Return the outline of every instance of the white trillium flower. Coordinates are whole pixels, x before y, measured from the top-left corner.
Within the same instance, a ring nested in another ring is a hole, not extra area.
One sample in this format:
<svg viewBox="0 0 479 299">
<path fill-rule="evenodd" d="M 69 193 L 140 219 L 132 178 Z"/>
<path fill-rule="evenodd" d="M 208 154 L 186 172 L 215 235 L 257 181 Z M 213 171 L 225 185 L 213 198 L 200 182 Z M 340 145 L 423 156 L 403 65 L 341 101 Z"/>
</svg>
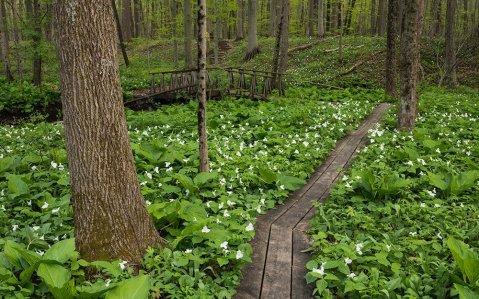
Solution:
<svg viewBox="0 0 479 299">
<path fill-rule="evenodd" d="M 423 208 L 427 206 L 423 201 L 421 204 L 420 202 L 420 207 Z"/>
<path fill-rule="evenodd" d="M 362 255 L 362 251 L 360 250 L 363 248 L 363 244 L 361 243 L 357 243 L 359 244 L 355 244 L 355 248 L 356 252 L 360 255 Z"/>
<path fill-rule="evenodd" d="M 352 279 L 357 276 L 356 275 L 354 272 L 353 272 L 351 272 L 351 273 L 347 275 L 347 277 Z"/>
<path fill-rule="evenodd" d="M 192 253 L 192 249 L 187 249 L 186 248 L 185 253 L 188 254 Z"/>
<path fill-rule="evenodd" d="M 46 202 L 45 201 L 41 208 L 43 209 L 47 209 L 49 206 L 50 205 Z"/>
<path fill-rule="evenodd" d="M 51 167 L 55 169 L 59 166 L 58 165 L 56 162 L 52 161 L 51 162 Z"/>
<path fill-rule="evenodd" d="M 224 241 L 224 242 L 220 244 L 220 247 L 226 250 L 228 247 L 228 241 Z"/>
<path fill-rule="evenodd" d="M 121 270 L 125 270 L 126 268 L 127 261 L 123 261 L 119 263 L 119 268 L 120 266 Z"/>
<path fill-rule="evenodd" d="M 210 231 L 210 229 L 206 226 L 204 226 L 201 231 L 201 232 L 205 233 L 209 233 Z"/>
<path fill-rule="evenodd" d="M 239 249 L 236 254 L 236 259 L 240 259 L 243 258 L 244 255 L 243 254 Z"/>
<path fill-rule="evenodd" d="M 254 227 L 252 223 L 250 222 L 246 228 L 245 229 L 247 232 L 255 230 L 254 229 Z"/>
<path fill-rule="evenodd" d="M 19 226 L 15 224 L 13 225 L 12 226 L 12 230 L 15 231 L 19 228 Z"/>
<path fill-rule="evenodd" d="M 51 211 L 53 215 L 54 214 L 55 214 L 59 212 L 60 208 L 56 208 Z"/>
<path fill-rule="evenodd" d="M 347 265 L 352 263 L 352 259 L 351 259 L 348 257 L 344 259 L 345 264 Z"/>
</svg>

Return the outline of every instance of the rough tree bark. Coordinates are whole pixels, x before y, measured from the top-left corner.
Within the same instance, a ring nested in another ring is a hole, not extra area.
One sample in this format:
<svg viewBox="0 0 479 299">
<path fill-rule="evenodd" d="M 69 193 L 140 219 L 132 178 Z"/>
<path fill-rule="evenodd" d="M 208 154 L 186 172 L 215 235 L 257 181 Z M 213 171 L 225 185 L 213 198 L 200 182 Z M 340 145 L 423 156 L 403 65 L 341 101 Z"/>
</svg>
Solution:
<svg viewBox="0 0 479 299">
<path fill-rule="evenodd" d="M 56 21 L 55 33 L 60 73 L 66 145 L 68 156 L 74 218 L 76 248 L 84 260 L 110 260 L 123 259 L 136 269 L 140 263 L 146 248 L 158 246 L 162 241 L 151 220 L 145 207 L 137 177 L 125 119 L 117 58 L 116 32 L 111 4 L 111 0 L 85 0 L 81 2 L 56 0 L 54 6 L 54 14 Z"/>
<path fill-rule="evenodd" d="M 121 26 L 119 19 L 119 16 L 116 5 L 115 0 L 111 0 L 112 7 L 115 21 L 119 40 L 119 43 L 122 54 L 126 67 L 128 67 L 130 63 L 129 62 L 128 56 L 126 50 L 125 44 L 124 43 L 123 34 Z"/>
<path fill-rule="evenodd" d="M 8 25 L 6 11 L 5 1 L 1 0 L 0 3 L 0 58 L 4 66 L 5 70 L 6 77 L 8 81 L 14 81 L 13 75 L 11 70 L 11 66 L 9 56 L 9 44 Z"/>
<path fill-rule="evenodd" d="M 397 76 L 396 49 L 397 32 L 398 8 L 398 0 L 389 0 L 388 7 L 387 32 L 387 42 L 386 65 L 386 76 L 385 88 L 386 94 L 394 98 L 398 97 L 397 96 L 397 84 L 396 80 Z"/>
<path fill-rule="evenodd" d="M 342 65 L 343 61 L 343 36 L 344 32 L 343 21 L 343 0 L 339 0 L 338 7 L 339 12 L 338 17 L 338 24 L 340 32 L 339 43 L 339 61 Z"/>
<path fill-rule="evenodd" d="M 330 32 L 331 28 L 331 15 L 330 17 L 331 11 L 331 0 L 326 0 L 326 31 L 329 32 Z"/>
<path fill-rule="evenodd" d="M 244 37 L 243 25 L 244 21 L 243 16 L 243 9 L 244 9 L 243 5 L 244 1 L 242 0 L 237 0 L 236 22 L 236 40 L 242 40 Z"/>
<path fill-rule="evenodd" d="M 387 0 L 379 0 L 378 12 L 377 27 L 377 31 L 378 35 L 382 36 L 385 35 L 386 31 L 386 25 L 387 5 Z"/>
<path fill-rule="evenodd" d="M 199 105 L 198 112 L 198 123 L 199 145 L 200 166 L 199 168 L 200 172 L 209 172 L 208 145 L 207 138 L 206 115 L 207 106 L 206 105 L 206 58 L 207 50 L 206 43 L 207 45 L 206 30 L 206 0 L 198 0 L 198 13 L 197 17 L 198 29 L 198 98 Z"/>
<path fill-rule="evenodd" d="M 269 35 L 271 36 L 275 36 L 277 25 L 277 20 L 278 4 L 278 0 L 270 0 L 270 5 L 269 24 Z"/>
<path fill-rule="evenodd" d="M 248 0 L 248 43 L 247 52 L 245 56 L 245 60 L 250 60 L 256 56 L 259 52 L 258 42 L 257 37 L 257 0 Z"/>
<path fill-rule="evenodd" d="M 308 0 L 308 20 L 306 34 L 308 36 L 313 36 L 314 34 L 314 19 L 313 21 L 314 13 L 314 0 Z"/>
<path fill-rule="evenodd" d="M 129 42 L 133 36 L 133 17 L 131 4 L 131 0 L 122 0 L 122 26 L 123 36 L 125 41 Z"/>
<path fill-rule="evenodd" d="M 433 0 L 431 4 L 431 15 L 432 23 L 430 28 L 429 35 L 432 37 L 436 37 L 440 35 L 441 34 L 442 22 L 441 14 L 442 10 L 442 0 Z"/>
<path fill-rule="evenodd" d="M 317 34 L 320 38 L 324 37 L 324 7 L 323 0 L 318 0 L 318 23 Z"/>
<path fill-rule="evenodd" d="M 420 39 L 423 23 L 424 0 L 411 0 L 405 2 L 405 11 L 401 36 L 400 47 L 401 51 L 400 60 L 400 105 L 398 113 L 398 128 L 401 130 L 412 130 L 415 126 L 415 121 L 417 110 L 417 104 L 418 100 L 417 91 L 417 87 L 419 79 L 420 57 Z"/>
<path fill-rule="evenodd" d="M 445 85 L 452 88 L 456 87 L 458 84 L 456 70 L 456 53 L 455 30 L 455 22 L 456 14 L 457 0 L 447 0 L 446 23 L 445 37 L 446 45 L 445 69 L 444 82 Z"/>
<path fill-rule="evenodd" d="M 193 31 L 192 30 L 192 15 L 191 0 L 184 0 L 184 35 L 185 41 L 184 39 L 185 49 L 185 68 L 188 69 L 192 69 L 194 66 L 192 50 Z"/>
<path fill-rule="evenodd" d="M 143 13 L 142 5 L 140 0 L 134 0 L 134 10 L 133 8 L 134 14 L 134 29 L 133 36 L 136 37 L 142 36 L 143 24 Z"/>
<path fill-rule="evenodd" d="M 275 50 L 273 56 L 273 63 L 272 67 L 273 77 L 273 86 L 277 89 L 279 86 L 279 82 L 277 77 L 277 73 L 282 73 L 286 72 L 288 55 L 287 54 L 288 50 L 289 28 L 289 9 L 290 5 L 289 0 L 281 0 L 281 7 L 280 20 L 278 26 L 276 35 Z"/>
<path fill-rule="evenodd" d="M 349 3 L 348 8 L 345 19 L 344 24 L 345 33 L 348 34 L 350 33 L 352 20 L 352 13 L 354 9 L 356 2 L 356 0 L 350 0 Z"/>
</svg>

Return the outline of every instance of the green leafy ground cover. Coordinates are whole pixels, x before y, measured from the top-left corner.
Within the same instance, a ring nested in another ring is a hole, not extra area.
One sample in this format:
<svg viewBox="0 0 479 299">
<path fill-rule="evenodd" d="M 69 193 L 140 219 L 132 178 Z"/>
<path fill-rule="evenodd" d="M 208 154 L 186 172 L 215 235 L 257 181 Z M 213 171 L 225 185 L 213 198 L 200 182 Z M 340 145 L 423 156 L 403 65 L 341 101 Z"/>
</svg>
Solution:
<svg viewBox="0 0 479 299">
<path fill-rule="evenodd" d="M 455 298 L 458 291 L 476 290 L 475 297 L 460 297 L 465 298 L 477 298 L 479 270 L 477 255 L 479 248 L 479 121 L 479 91 L 465 88 L 454 91 L 430 88 L 422 93 L 417 128 L 412 134 L 395 131 L 395 111 L 391 111 L 384 125 L 376 128 L 369 133 L 371 144 L 364 148 L 350 170 L 333 190 L 326 204 L 317 206 L 317 214 L 312 222 L 312 230 L 314 259 L 307 264 L 309 272 L 306 277 L 307 281 L 315 284 L 315 297 L 323 298 Z M 452 238 L 462 240 L 472 248 L 470 252 L 456 242 Z M 456 261 L 452 260 L 451 249 Z"/>
<path fill-rule="evenodd" d="M 72 219 L 66 153 L 64 149 L 62 125 L 42 123 L 0 127 L 0 248 L 0 296 L 20 298 L 24 297 L 93 298 L 104 296 L 112 298 L 121 293 L 128 298 L 133 298 L 132 289 L 151 293 L 152 298 L 167 295 L 171 298 L 230 298 L 234 293 L 234 286 L 239 283 L 240 267 L 250 261 L 251 251 L 250 241 L 254 234 L 255 217 L 285 200 L 289 192 L 299 188 L 325 156 L 331 151 L 336 141 L 358 125 L 384 95 L 381 91 L 347 91 L 333 92 L 310 89 L 288 91 L 287 98 L 265 102 L 229 99 L 209 103 L 210 156 L 212 172 L 208 174 L 197 174 L 198 164 L 196 122 L 196 104 L 164 106 L 156 112 L 128 112 L 130 135 L 141 186 L 147 207 L 161 234 L 172 245 L 165 250 L 151 249 L 146 253 L 140 277 L 133 278 L 127 264 L 121 261 L 108 262 L 100 261 L 89 263 L 80 259 L 74 249 Z M 87 266 L 97 267 L 102 273 L 95 282 L 86 282 L 84 272 Z"/>
</svg>

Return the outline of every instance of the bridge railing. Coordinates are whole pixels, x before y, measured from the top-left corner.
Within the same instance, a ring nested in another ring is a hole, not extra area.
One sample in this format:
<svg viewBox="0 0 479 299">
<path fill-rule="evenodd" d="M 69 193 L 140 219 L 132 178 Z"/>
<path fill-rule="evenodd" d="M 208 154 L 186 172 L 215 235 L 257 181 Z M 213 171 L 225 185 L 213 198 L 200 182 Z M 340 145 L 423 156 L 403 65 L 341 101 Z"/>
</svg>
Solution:
<svg viewBox="0 0 479 299">
<path fill-rule="evenodd" d="M 213 91 L 218 91 L 235 96 L 243 96 L 255 98 L 266 98 L 271 94 L 273 89 L 278 89 L 281 96 L 284 95 L 284 74 L 238 68 L 207 68 L 206 81 L 207 79 L 207 90 L 211 93 Z M 189 69 L 187 70 L 180 70 L 156 72 L 151 73 L 150 94 L 155 95 L 174 92 L 180 93 L 183 92 L 191 94 L 196 94 L 198 81 L 198 69 Z"/>
</svg>

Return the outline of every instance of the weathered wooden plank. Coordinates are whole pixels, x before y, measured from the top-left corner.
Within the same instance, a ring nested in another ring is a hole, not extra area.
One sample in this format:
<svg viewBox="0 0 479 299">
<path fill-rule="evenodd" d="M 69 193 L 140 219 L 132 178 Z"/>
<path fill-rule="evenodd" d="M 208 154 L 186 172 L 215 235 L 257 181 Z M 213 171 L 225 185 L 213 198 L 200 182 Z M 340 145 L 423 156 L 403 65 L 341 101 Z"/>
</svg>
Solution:
<svg viewBox="0 0 479 299">
<path fill-rule="evenodd" d="M 297 225 L 293 231 L 293 239 L 292 282 L 291 298 L 299 298 L 304 299 L 313 297 L 312 294 L 314 289 L 314 285 L 308 285 L 305 281 L 305 277 L 307 270 L 305 267 L 306 263 L 312 258 L 309 253 L 303 251 L 311 247 L 311 243 L 307 234 L 308 225 L 306 221 Z"/>
<path fill-rule="evenodd" d="M 292 256 L 292 231 L 283 229 L 283 228 L 272 224 L 271 231 L 263 280 L 262 290 L 260 298 L 289 298 L 291 294 L 291 278 Z"/>
</svg>

